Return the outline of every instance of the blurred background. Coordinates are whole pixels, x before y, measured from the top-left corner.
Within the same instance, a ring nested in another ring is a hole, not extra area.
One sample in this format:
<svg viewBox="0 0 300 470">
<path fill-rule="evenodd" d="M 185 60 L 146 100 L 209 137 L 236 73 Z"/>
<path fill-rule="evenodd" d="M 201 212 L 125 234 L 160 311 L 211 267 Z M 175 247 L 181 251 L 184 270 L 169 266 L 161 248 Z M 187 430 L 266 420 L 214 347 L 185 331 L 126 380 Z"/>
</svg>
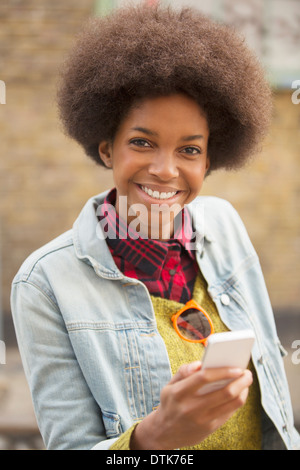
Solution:
<svg viewBox="0 0 300 470">
<path fill-rule="evenodd" d="M 89 160 L 78 145 L 64 136 L 58 119 L 55 100 L 56 86 L 60 64 L 73 43 L 76 34 L 90 16 L 107 14 L 112 9 L 126 3 L 121 0 L 1 0 L 0 8 L 0 198 L 0 340 L 5 342 L 5 361 L 0 359 L 0 449 L 43 449 L 43 444 L 38 431 L 29 393 L 19 355 L 10 312 L 10 288 L 13 277 L 26 257 L 33 251 L 71 227 L 87 199 L 113 185 L 111 174 Z M 274 310 L 279 336 L 288 353 L 285 362 L 292 398 L 296 423 L 300 429 L 300 363 L 300 356 L 295 348 L 297 339 L 300 349 L 300 216 L 300 0 L 295 0 L 161 0 L 161 4 L 192 5 L 217 20 L 231 25 L 244 35 L 246 41 L 259 57 L 264 66 L 274 92 L 274 112 L 272 128 L 260 154 L 243 170 L 231 173 L 223 171 L 210 175 L 204 184 L 203 193 L 222 197 L 230 201 L 240 214 L 259 255 Z"/>
</svg>

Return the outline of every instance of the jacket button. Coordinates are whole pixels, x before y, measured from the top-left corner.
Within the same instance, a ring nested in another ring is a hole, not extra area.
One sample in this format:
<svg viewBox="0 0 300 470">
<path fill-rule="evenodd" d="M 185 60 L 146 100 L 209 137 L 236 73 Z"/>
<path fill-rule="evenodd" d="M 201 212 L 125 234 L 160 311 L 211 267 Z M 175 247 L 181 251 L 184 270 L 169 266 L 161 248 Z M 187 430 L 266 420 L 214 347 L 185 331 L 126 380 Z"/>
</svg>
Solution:
<svg viewBox="0 0 300 470">
<path fill-rule="evenodd" d="M 228 295 L 226 294 L 222 294 L 221 296 L 221 300 L 222 304 L 226 306 L 229 305 L 230 301 L 230 299 Z"/>
</svg>

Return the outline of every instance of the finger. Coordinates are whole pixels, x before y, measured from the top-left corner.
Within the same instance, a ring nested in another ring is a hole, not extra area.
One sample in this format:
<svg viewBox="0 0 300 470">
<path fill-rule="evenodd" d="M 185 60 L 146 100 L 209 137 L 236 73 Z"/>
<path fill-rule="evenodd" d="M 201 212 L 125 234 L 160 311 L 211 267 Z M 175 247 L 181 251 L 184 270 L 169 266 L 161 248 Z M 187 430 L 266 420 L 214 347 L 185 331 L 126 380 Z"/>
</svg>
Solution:
<svg viewBox="0 0 300 470">
<path fill-rule="evenodd" d="M 248 395 L 249 392 L 249 388 L 245 388 L 239 395 L 232 400 L 226 402 L 219 406 L 215 408 L 214 412 L 216 417 L 215 421 L 216 421 L 218 427 L 220 426 L 224 423 L 240 408 L 245 405 Z"/>
<path fill-rule="evenodd" d="M 198 370 L 192 374 L 178 380 L 174 380 L 171 384 L 175 385 L 176 389 L 176 395 L 179 400 L 181 396 L 190 395 L 190 396 L 200 389 L 199 388 L 207 384 L 222 380 L 232 380 L 236 379 L 242 375 L 243 371 L 239 369 L 223 368 L 213 368 L 215 369 Z M 184 374 L 184 369 L 180 373 L 178 370 L 178 374 Z M 177 374 L 177 379 L 179 376 Z"/>
<path fill-rule="evenodd" d="M 250 371 L 245 371 L 243 375 L 222 389 L 212 392 L 200 397 L 192 396 L 189 402 L 190 407 L 195 417 L 200 411 L 199 419 L 203 419 L 205 420 L 208 415 L 211 424 L 217 428 L 227 421 L 238 409 L 244 405 L 247 399 L 249 388 L 252 382 L 252 375 Z M 205 403 L 205 407 L 203 410 L 203 403 Z"/>
<path fill-rule="evenodd" d="M 174 383 L 179 381 L 189 376 L 195 372 L 201 369 L 201 365 L 202 365 L 201 361 L 195 361 L 188 364 L 185 364 L 180 367 L 177 372 L 172 378 L 170 382 L 170 383 Z"/>
<path fill-rule="evenodd" d="M 214 431 L 220 427 L 232 417 L 237 411 L 240 408 L 246 403 L 247 398 L 249 389 L 245 388 L 239 397 L 229 402 L 224 403 L 224 404 L 213 409 L 209 411 L 210 415 L 210 433 L 214 432 Z"/>
<path fill-rule="evenodd" d="M 240 394 L 244 392 L 244 390 L 248 390 L 249 388 L 253 382 L 253 376 L 250 370 L 245 370 L 241 377 L 233 381 L 226 387 L 225 388 L 225 394 L 226 396 L 227 394 L 229 401 L 231 397 L 233 399 L 240 396 Z"/>
<path fill-rule="evenodd" d="M 213 380 L 213 377 L 209 369 L 207 371 L 206 379 L 200 387 L 197 392 L 197 395 L 205 395 L 226 387 L 228 384 L 233 382 L 236 378 L 227 378 L 219 380 Z M 246 371 L 238 370 L 236 371 L 238 378 L 243 377 L 244 372 Z M 248 371 L 250 375 L 249 377 L 250 379 L 251 375 L 250 371 Z M 233 387 L 232 389 L 228 389 L 229 391 L 233 390 L 234 391 Z"/>
<path fill-rule="evenodd" d="M 248 389 L 251 385 L 253 381 L 253 377 L 251 372 L 249 370 L 245 370 L 242 375 L 234 380 L 232 380 L 223 387 L 217 390 L 209 392 L 204 395 L 201 392 L 203 388 L 212 385 L 213 387 L 216 383 L 210 383 L 205 385 L 199 389 L 199 394 L 206 397 L 206 402 L 207 408 L 209 408 L 222 405 L 232 401 L 239 397 L 243 391 Z"/>
</svg>

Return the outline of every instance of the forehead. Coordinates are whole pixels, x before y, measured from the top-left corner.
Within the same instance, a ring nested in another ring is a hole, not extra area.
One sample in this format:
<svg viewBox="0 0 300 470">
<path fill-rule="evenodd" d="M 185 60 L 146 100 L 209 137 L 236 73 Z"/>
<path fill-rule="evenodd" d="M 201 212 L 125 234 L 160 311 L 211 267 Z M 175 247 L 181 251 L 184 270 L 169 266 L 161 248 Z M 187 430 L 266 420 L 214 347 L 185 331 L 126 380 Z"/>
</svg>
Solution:
<svg viewBox="0 0 300 470">
<path fill-rule="evenodd" d="M 160 128 L 166 128 L 171 131 L 192 132 L 198 133 L 200 129 L 203 132 L 208 132 L 208 125 L 206 116 L 204 111 L 195 100 L 183 94 L 174 94 L 174 95 L 143 99 L 134 105 L 121 124 L 120 131 L 127 131 L 136 127 L 141 127 L 148 128 L 159 133 Z"/>
</svg>

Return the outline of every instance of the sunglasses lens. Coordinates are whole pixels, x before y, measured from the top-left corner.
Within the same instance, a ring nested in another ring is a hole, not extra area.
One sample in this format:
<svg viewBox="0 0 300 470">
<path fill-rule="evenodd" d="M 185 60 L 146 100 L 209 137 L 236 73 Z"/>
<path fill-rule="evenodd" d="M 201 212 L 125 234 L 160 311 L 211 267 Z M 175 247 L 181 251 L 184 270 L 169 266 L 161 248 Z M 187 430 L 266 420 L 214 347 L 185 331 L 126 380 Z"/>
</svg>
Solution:
<svg viewBox="0 0 300 470">
<path fill-rule="evenodd" d="M 202 340 L 207 338 L 211 333 L 211 327 L 209 322 L 205 315 L 200 311 L 196 309 L 190 308 L 185 311 L 178 317 L 177 321 L 177 325 L 180 332 L 182 336 L 190 340 Z"/>
</svg>

